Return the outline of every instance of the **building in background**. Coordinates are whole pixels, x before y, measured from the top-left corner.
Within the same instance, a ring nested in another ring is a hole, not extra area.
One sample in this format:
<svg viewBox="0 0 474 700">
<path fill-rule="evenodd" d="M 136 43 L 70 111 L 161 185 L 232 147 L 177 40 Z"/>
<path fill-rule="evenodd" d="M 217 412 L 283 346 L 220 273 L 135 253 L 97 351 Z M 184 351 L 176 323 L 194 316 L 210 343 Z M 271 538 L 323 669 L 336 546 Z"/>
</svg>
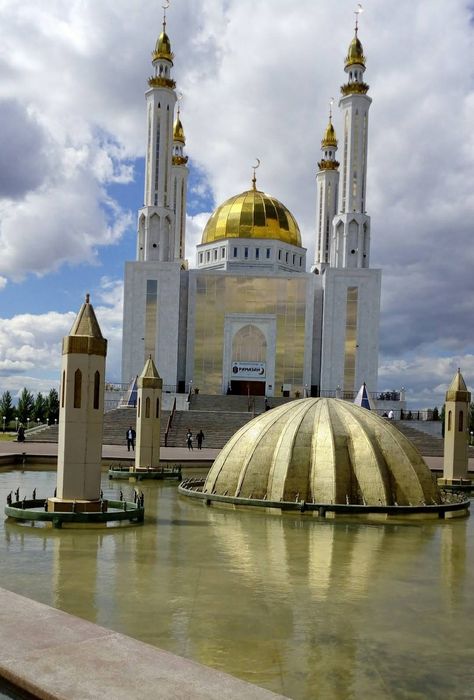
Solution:
<svg viewBox="0 0 474 700">
<path fill-rule="evenodd" d="M 255 169 L 250 189 L 227 200 L 214 211 L 206 226 L 196 252 L 196 268 L 188 269 L 185 257 L 185 229 L 187 158 L 184 153 L 185 139 L 172 72 L 173 56 L 165 22 L 152 56 L 153 72 L 146 95 L 147 137 L 144 205 L 139 212 L 136 262 L 126 262 L 123 339 L 122 382 L 129 382 L 141 372 L 146 357 L 153 357 L 167 391 L 186 391 L 191 385 L 208 394 L 234 393 L 273 396 L 336 395 L 352 397 L 364 381 L 370 393 L 377 390 L 379 316 L 381 271 L 370 268 L 370 219 L 366 212 L 366 190 L 369 98 L 364 80 L 365 59 L 357 28 L 345 61 L 346 79 L 339 104 L 342 113 L 343 135 L 341 172 L 336 157 L 337 141 L 331 115 L 322 142 L 322 152 L 317 179 L 316 255 L 310 273 L 297 221 L 282 203 L 257 188 Z"/>
</svg>

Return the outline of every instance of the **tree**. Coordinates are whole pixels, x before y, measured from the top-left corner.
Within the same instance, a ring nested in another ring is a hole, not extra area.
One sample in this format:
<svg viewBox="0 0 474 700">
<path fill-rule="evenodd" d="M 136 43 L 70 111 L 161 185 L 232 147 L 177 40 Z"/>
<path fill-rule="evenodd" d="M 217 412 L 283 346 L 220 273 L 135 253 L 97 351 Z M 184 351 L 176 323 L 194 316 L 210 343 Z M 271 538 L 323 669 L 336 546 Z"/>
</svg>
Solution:
<svg viewBox="0 0 474 700">
<path fill-rule="evenodd" d="M 438 408 L 439 407 L 435 406 L 432 413 L 432 420 L 434 421 L 438 421 L 439 419 L 439 413 Z"/>
<path fill-rule="evenodd" d="M 2 421 L 5 416 L 5 425 L 7 426 L 13 420 L 15 413 L 15 408 L 14 408 L 11 395 L 9 391 L 5 391 L 0 398 L 0 418 Z"/>
<path fill-rule="evenodd" d="M 36 397 L 33 407 L 33 419 L 42 423 L 45 422 L 47 406 L 47 401 L 43 396 L 41 392 L 39 392 Z"/>
<path fill-rule="evenodd" d="M 17 413 L 20 423 L 25 425 L 27 424 L 27 420 L 32 418 L 33 416 L 34 398 L 32 393 L 28 391 L 25 387 L 22 391 L 19 398 L 17 410 Z"/>
<path fill-rule="evenodd" d="M 46 400 L 47 405 L 46 410 L 46 416 L 49 425 L 54 424 L 55 420 L 59 420 L 59 398 L 57 390 L 53 388 L 50 391 L 48 396 Z"/>
</svg>

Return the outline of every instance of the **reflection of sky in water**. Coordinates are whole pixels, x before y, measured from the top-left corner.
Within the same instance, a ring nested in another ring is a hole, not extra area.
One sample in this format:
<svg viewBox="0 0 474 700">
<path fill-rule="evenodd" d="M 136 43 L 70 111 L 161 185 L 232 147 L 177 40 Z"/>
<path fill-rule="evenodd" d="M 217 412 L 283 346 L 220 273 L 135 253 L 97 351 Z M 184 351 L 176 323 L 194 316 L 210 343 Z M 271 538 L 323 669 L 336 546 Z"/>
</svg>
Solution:
<svg viewBox="0 0 474 700">
<path fill-rule="evenodd" d="M 384 525 L 319 521 L 314 518 L 221 510 L 178 497 L 175 484 L 139 484 L 145 494 L 146 522 L 145 526 L 61 531 L 5 523 L 0 541 L 1 586 L 295 698 L 342 700 L 349 698 L 471 698 L 474 655 L 472 640 L 474 551 L 472 520 Z M 20 496 L 29 496 L 36 486 L 39 498 L 52 493 L 56 479 L 54 473 L 14 471 L 0 474 L 0 503 L 4 503 L 8 492 L 20 485 Z M 104 494 L 116 497 L 121 487 L 127 496 L 132 487 L 103 479 Z"/>
</svg>

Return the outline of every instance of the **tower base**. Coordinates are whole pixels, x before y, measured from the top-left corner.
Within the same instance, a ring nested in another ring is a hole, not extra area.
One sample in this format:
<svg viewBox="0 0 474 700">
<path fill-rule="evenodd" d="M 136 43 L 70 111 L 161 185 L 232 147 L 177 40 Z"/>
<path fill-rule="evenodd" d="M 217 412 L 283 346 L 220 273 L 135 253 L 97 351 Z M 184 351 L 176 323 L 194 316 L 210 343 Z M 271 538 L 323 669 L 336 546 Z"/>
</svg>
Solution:
<svg viewBox="0 0 474 700">
<path fill-rule="evenodd" d="M 96 513 L 107 512 L 108 506 L 108 501 L 96 499 L 97 500 L 85 500 L 63 499 L 53 497 L 47 499 L 47 512 L 66 513 Z"/>
</svg>

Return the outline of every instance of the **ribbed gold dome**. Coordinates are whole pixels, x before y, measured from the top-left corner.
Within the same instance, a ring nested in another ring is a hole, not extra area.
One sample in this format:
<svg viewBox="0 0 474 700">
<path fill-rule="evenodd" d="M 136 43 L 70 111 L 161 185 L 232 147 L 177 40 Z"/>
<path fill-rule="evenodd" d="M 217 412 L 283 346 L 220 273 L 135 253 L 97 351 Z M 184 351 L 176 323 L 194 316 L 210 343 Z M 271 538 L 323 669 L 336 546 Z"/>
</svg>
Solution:
<svg viewBox="0 0 474 700">
<path fill-rule="evenodd" d="M 202 236 L 202 244 L 208 243 L 227 238 L 258 238 L 279 240 L 286 243 L 301 247 L 301 234 L 295 218 L 283 204 L 269 195 L 255 189 L 251 189 L 229 199 L 216 209 L 207 223 Z"/>
<path fill-rule="evenodd" d="M 337 147 L 337 140 L 334 128 L 331 119 L 330 119 L 325 133 L 321 142 L 322 149 L 329 146 Z"/>
<path fill-rule="evenodd" d="M 365 58 L 362 45 L 356 34 L 350 44 L 347 55 L 345 61 L 345 66 L 346 68 L 352 65 L 356 64 L 365 66 Z"/>
<path fill-rule="evenodd" d="M 162 59 L 166 59 L 172 62 L 173 56 L 171 49 L 171 45 L 169 37 L 166 33 L 163 24 L 163 30 L 162 32 L 157 40 L 154 51 L 152 55 L 152 60 Z"/>
<path fill-rule="evenodd" d="M 294 401 L 266 412 L 255 418 L 238 430 L 218 455 L 205 481 L 203 492 L 244 498 L 263 499 L 274 502 L 302 500 L 309 503 L 377 505 L 430 505 L 441 502 L 440 492 L 432 480 L 430 471 L 419 452 L 405 436 L 389 422 L 371 411 L 339 399 L 309 398 Z"/>
<path fill-rule="evenodd" d="M 173 139 L 182 143 L 185 144 L 185 136 L 183 127 L 180 119 L 179 114 L 178 115 L 174 123 L 173 132 Z"/>
</svg>

